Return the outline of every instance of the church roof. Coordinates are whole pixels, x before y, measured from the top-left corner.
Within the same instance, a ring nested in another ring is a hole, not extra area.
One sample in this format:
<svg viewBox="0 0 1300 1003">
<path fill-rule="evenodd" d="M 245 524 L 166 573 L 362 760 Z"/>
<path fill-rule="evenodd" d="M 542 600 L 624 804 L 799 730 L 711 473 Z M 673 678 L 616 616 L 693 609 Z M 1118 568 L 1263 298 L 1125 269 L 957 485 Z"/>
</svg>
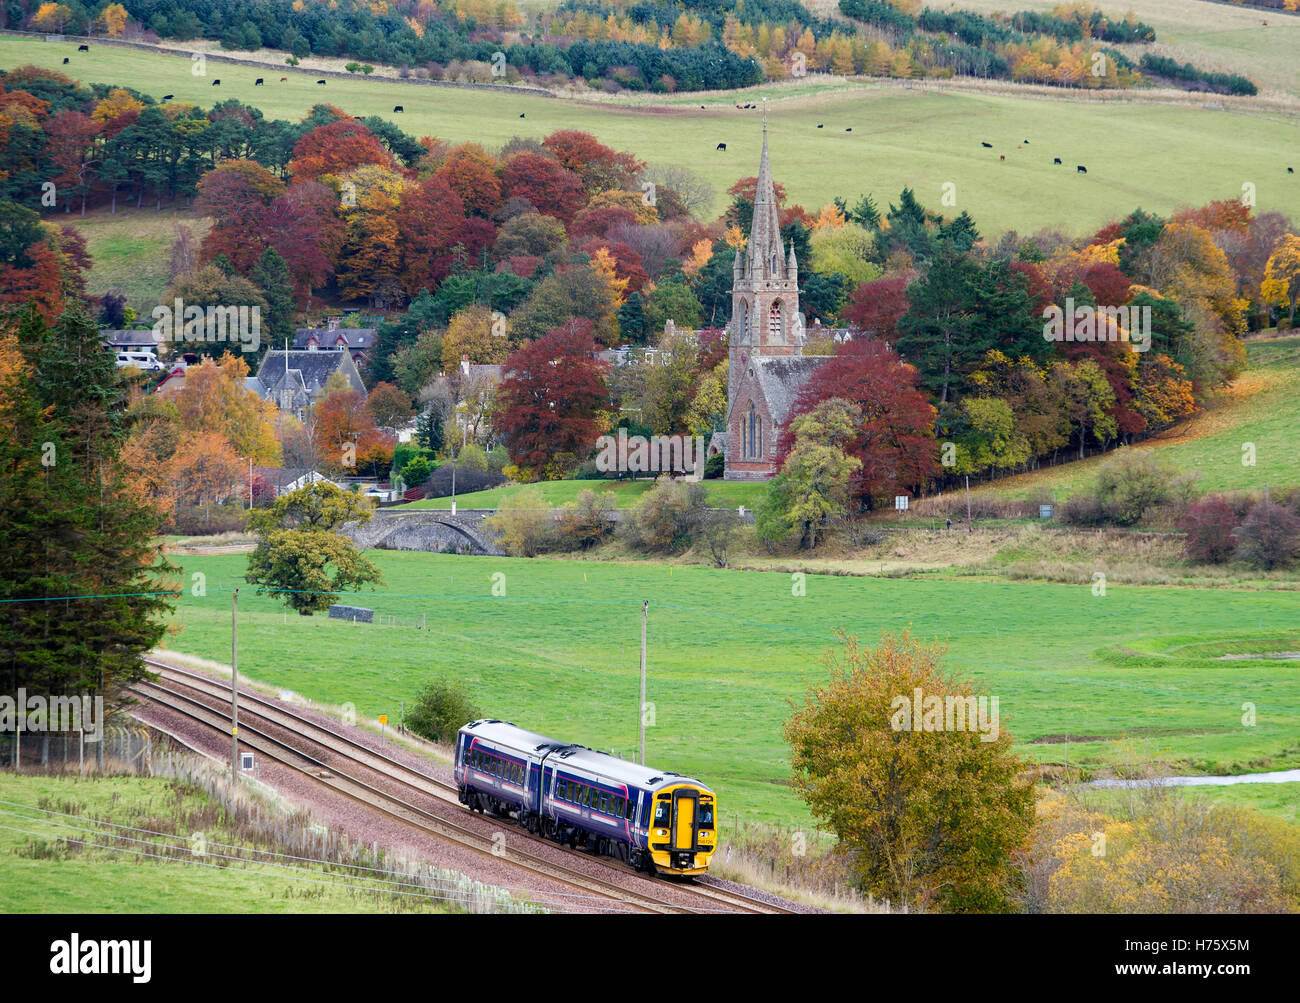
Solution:
<svg viewBox="0 0 1300 1003">
<path fill-rule="evenodd" d="M 751 361 L 757 381 L 766 401 L 771 419 L 776 426 L 783 428 L 793 407 L 796 398 L 816 367 L 826 360 L 829 356 L 774 356 L 770 357 L 756 357 Z"/>
</svg>

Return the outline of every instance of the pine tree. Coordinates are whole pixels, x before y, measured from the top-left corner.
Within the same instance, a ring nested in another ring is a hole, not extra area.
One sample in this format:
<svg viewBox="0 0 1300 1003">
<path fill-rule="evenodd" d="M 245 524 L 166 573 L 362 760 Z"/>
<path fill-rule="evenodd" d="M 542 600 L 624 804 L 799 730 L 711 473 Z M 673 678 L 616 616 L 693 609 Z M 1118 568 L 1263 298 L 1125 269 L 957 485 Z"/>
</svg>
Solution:
<svg viewBox="0 0 1300 1003">
<path fill-rule="evenodd" d="M 294 310 L 293 280 L 286 261 L 275 249 L 267 247 L 254 266 L 250 275 L 251 280 L 262 292 L 267 304 L 266 321 L 262 341 L 273 342 L 291 335 Z"/>
</svg>

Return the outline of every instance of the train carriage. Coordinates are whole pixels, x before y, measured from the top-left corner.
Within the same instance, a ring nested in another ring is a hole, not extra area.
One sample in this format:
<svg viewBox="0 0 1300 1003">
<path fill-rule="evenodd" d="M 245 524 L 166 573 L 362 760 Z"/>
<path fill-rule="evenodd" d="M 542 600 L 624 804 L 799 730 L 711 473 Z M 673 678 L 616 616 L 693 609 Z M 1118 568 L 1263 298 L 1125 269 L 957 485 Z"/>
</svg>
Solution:
<svg viewBox="0 0 1300 1003">
<path fill-rule="evenodd" d="M 573 744 L 561 742 L 494 719 L 468 723 L 458 734 L 454 772 L 462 803 L 471 809 L 517 819 L 522 826 L 549 839 L 619 859 L 642 871 L 687 875 L 704 874 L 717 844 L 717 810 L 714 792 L 693 779 L 635 764 Z"/>
</svg>

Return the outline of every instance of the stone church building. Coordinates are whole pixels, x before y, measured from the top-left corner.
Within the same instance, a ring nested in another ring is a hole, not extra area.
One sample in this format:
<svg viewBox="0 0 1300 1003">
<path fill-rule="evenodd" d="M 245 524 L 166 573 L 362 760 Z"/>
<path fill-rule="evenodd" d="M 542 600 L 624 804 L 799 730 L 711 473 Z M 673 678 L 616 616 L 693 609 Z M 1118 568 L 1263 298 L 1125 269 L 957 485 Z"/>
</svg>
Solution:
<svg viewBox="0 0 1300 1003">
<path fill-rule="evenodd" d="M 744 251 L 737 250 L 733 267 L 732 316 L 729 332 L 728 410 L 725 433 L 715 435 L 709 452 L 725 452 L 725 480 L 766 480 L 778 472 L 776 457 L 778 441 L 798 395 L 815 368 L 828 357 L 802 355 L 807 338 L 798 298 L 798 264 L 793 246 L 786 252 L 782 240 L 765 126 L 750 235 Z"/>
</svg>

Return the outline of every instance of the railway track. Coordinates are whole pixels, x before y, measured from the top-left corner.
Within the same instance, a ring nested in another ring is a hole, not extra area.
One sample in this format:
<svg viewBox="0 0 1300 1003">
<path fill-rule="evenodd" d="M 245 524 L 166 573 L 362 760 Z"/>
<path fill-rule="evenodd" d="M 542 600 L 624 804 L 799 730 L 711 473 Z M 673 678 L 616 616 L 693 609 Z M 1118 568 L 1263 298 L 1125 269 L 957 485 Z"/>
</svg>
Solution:
<svg viewBox="0 0 1300 1003">
<path fill-rule="evenodd" d="M 382 790 L 352 774 L 358 767 L 378 773 L 417 795 L 462 809 L 455 786 L 385 755 L 348 736 L 255 693 L 240 690 L 240 739 L 250 748 L 384 814 L 453 841 L 477 853 L 491 855 L 599 897 L 613 899 L 645 912 L 721 912 L 778 913 L 788 911 L 775 904 L 759 901 L 734 891 L 700 883 L 672 885 L 708 901 L 697 908 L 686 907 L 577 871 L 518 848 L 503 848 L 492 840 L 401 795 Z M 160 672 L 161 680 L 137 685 L 140 695 L 202 724 L 230 734 L 229 687 L 205 676 L 148 658 L 145 662 Z M 328 751 L 328 759 L 309 753 L 249 723 L 250 715 Z M 513 830 L 524 841 L 554 845 L 521 829 Z M 600 861 L 599 865 L 625 880 L 634 874 Z M 206 699 L 194 697 L 168 686 L 165 681 L 192 691 Z M 338 768 L 341 759 L 351 773 Z"/>
</svg>

